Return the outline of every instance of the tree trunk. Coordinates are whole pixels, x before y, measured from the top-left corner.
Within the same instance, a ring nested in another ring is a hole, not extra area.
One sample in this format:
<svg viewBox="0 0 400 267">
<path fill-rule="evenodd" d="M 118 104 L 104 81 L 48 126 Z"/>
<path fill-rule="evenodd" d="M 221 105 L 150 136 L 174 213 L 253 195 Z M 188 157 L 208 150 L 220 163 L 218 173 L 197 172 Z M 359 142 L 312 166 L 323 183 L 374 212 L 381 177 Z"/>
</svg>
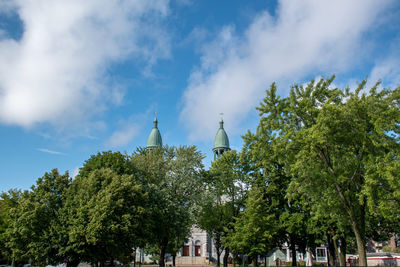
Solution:
<svg viewBox="0 0 400 267">
<path fill-rule="evenodd" d="M 359 255 L 359 266 L 367 266 L 366 253 L 365 245 L 364 234 L 360 231 L 359 226 L 357 223 L 353 222 L 352 226 L 356 238 L 358 255 Z"/>
<path fill-rule="evenodd" d="M 252 267 L 257 267 L 257 259 L 256 261 L 257 256 L 254 256 L 250 259 L 252 259 Z"/>
<path fill-rule="evenodd" d="M 219 235 L 218 234 L 215 238 L 215 244 L 217 255 L 217 265 L 215 266 L 220 267 L 220 256 L 222 252 L 221 249 L 221 240 Z"/>
<path fill-rule="evenodd" d="M 340 237 L 340 250 L 339 255 L 340 265 L 342 266 L 346 266 L 346 246 L 347 246 L 345 237 Z"/>
<path fill-rule="evenodd" d="M 236 262 L 238 255 L 236 252 L 234 254 L 233 252 L 233 257 L 232 261 L 233 267 L 236 267 Z"/>
<path fill-rule="evenodd" d="M 293 239 L 291 238 L 290 237 L 291 242 L 290 246 L 292 257 L 292 266 L 297 266 L 297 261 L 296 252 L 295 243 Z"/>
<path fill-rule="evenodd" d="M 365 241 L 365 204 L 361 204 L 359 208 L 359 212 L 360 212 L 359 216 L 357 219 L 356 214 L 354 208 L 349 209 L 348 211 L 352 224 L 352 228 L 356 238 L 357 248 L 358 253 L 359 257 L 359 266 L 367 266 L 366 252 Z"/>
<path fill-rule="evenodd" d="M 220 267 L 220 258 L 221 252 L 218 248 L 219 247 L 216 247 L 217 249 L 217 265 L 215 266 Z"/>
<path fill-rule="evenodd" d="M 264 267 L 267 267 L 267 257 L 265 254 L 264 259 Z"/>
<path fill-rule="evenodd" d="M 165 267 L 165 255 L 168 243 L 168 239 L 166 238 L 164 238 L 161 243 L 160 251 L 159 266 L 161 267 Z"/>
<path fill-rule="evenodd" d="M 391 234 L 393 235 L 391 236 L 389 245 L 391 249 L 392 252 L 395 252 L 397 246 L 396 245 L 396 238 L 395 234 Z"/>
<path fill-rule="evenodd" d="M 229 251 L 229 247 L 225 247 L 225 252 L 223 260 L 223 265 L 224 267 L 228 267 L 228 263 Z"/>
<path fill-rule="evenodd" d="M 177 266 L 176 265 L 176 254 L 175 252 L 172 256 L 172 261 L 173 267 Z"/>
<path fill-rule="evenodd" d="M 74 267 L 79 266 L 77 265 L 81 262 L 79 260 L 75 260 L 73 261 L 68 261 L 67 263 L 67 267 Z"/>
<path fill-rule="evenodd" d="M 339 256 L 339 252 L 337 239 L 333 238 L 333 242 L 335 255 L 334 259 L 335 261 L 335 267 L 339 262 L 340 264 Z"/>
<path fill-rule="evenodd" d="M 328 251 L 328 266 L 335 266 L 335 249 L 334 247 L 332 235 L 329 233 L 325 234 L 327 235 Z"/>
</svg>

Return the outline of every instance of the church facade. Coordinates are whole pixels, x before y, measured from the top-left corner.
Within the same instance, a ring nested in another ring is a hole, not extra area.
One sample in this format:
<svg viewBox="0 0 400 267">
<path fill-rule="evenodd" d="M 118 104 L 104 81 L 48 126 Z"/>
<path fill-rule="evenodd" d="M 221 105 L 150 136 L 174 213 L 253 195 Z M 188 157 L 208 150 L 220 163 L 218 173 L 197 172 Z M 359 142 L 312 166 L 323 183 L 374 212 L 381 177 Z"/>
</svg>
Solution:
<svg viewBox="0 0 400 267">
<path fill-rule="evenodd" d="M 216 260 L 217 254 L 213 239 L 208 233 L 194 224 L 191 229 L 191 235 L 186 242 L 182 245 L 182 249 L 177 255 L 176 260 L 176 264 L 190 264 L 199 265 L 208 263 L 213 260 Z M 219 123 L 219 128 L 217 131 L 214 141 L 214 145 L 212 150 L 214 155 L 214 160 L 220 157 L 225 152 L 230 150 L 229 139 L 225 130 L 224 129 L 224 123 L 222 118 Z M 156 117 L 153 122 L 153 128 L 149 135 L 146 146 L 149 149 L 162 146 L 162 140 L 160 132 L 158 128 L 158 121 Z M 224 253 L 220 256 L 223 257 Z"/>
</svg>

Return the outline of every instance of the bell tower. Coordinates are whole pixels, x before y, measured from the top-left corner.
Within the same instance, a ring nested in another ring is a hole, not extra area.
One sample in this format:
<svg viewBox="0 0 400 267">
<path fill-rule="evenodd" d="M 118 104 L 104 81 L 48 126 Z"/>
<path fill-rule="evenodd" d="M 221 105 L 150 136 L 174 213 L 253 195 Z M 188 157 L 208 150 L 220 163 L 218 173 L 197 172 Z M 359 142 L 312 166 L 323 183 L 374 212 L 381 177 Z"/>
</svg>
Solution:
<svg viewBox="0 0 400 267">
<path fill-rule="evenodd" d="M 215 137 L 214 142 L 214 146 L 212 150 L 214 155 L 214 160 L 220 157 L 225 151 L 229 151 L 230 149 L 229 144 L 229 140 L 227 135 L 225 131 L 223 126 L 224 122 L 222 118 L 221 117 L 220 123 L 219 121 L 220 126 Z"/>
<path fill-rule="evenodd" d="M 153 123 L 153 128 L 150 133 L 148 137 L 147 142 L 146 149 L 151 149 L 159 147 L 162 147 L 162 140 L 160 132 L 158 128 L 158 122 L 157 117 L 155 117 Z"/>
</svg>

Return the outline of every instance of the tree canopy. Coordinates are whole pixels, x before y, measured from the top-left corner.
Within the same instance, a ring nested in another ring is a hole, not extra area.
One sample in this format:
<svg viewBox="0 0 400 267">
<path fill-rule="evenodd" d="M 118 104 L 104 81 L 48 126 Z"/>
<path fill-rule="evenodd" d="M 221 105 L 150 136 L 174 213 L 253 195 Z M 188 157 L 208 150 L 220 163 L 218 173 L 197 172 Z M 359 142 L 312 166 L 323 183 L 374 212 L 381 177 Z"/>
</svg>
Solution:
<svg viewBox="0 0 400 267">
<path fill-rule="evenodd" d="M 386 199 L 378 198 L 380 192 L 390 192 L 396 182 L 391 179 L 399 162 L 399 148 L 400 88 L 392 90 L 379 89 L 379 82 L 366 93 L 365 89 L 366 81 L 361 82 L 356 90 L 333 88 L 332 83 L 334 77 L 316 82 L 312 81 L 306 85 L 294 85 L 288 97 L 282 98 L 276 95 L 276 85 L 272 84 L 258 110 L 261 116 L 260 122 L 262 129 L 268 129 L 273 132 L 274 136 L 282 142 L 289 156 L 293 154 L 292 163 L 286 166 L 285 172 L 293 176 L 293 182 L 298 189 L 304 192 L 324 192 L 329 201 L 338 202 L 346 212 L 356 238 L 361 265 L 366 265 L 365 238 L 366 213 L 368 209 L 378 208 L 384 210 L 379 204 L 377 208 L 375 203 L 387 203 Z"/>
<path fill-rule="evenodd" d="M 149 210 L 147 226 L 149 231 L 148 240 L 148 245 L 155 247 L 159 254 L 159 265 L 164 267 L 165 261 L 165 254 L 168 248 L 172 249 L 171 253 L 175 253 L 177 249 L 182 247 L 177 245 L 177 240 L 181 242 L 187 239 L 194 221 L 196 208 L 200 199 L 201 173 L 203 169 L 202 159 L 203 155 L 193 146 L 187 147 L 183 146 L 178 148 L 165 146 L 165 147 L 148 150 L 140 150 L 132 156 L 132 162 L 135 168 L 138 170 L 149 196 Z"/>
</svg>

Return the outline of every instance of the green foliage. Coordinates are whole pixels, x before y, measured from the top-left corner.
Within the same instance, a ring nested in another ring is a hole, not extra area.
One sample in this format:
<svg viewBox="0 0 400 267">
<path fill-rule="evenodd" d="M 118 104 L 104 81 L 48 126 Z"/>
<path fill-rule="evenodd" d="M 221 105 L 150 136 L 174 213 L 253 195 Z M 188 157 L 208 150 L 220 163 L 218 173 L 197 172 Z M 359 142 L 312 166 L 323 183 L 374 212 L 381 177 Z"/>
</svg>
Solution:
<svg viewBox="0 0 400 267">
<path fill-rule="evenodd" d="M 389 252 L 400 253 L 400 248 L 398 248 L 398 247 L 393 250 L 392 249 L 390 246 L 386 245 L 387 246 L 382 247 L 382 251 L 385 252 Z"/>
<path fill-rule="evenodd" d="M 313 246 L 314 236 L 313 229 L 309 227 L 310 211 L 310 207 L 307 203 L 308 197 L 304 195 L 298 195 L 290 198 L 288 194 L 289 186 L 293 178 L 292 174 L 287 171 L 293 162 L 294 153 L 286 148 L 286 141 L 283 137 L 279 136 L 279 131 L 272 130 L 272 127 L 276 127 L 277 121 L 268 119 L 261 117 L 256 133 L 248 132 L 244 137 L 245 144 L 243 149 L 242 156 L 247 162 L 248 168 L 253 178 L 253 184 L 261 188 L 265 187 L 265 196 L 268 208 L 267 213 L 274 216 L 275 223 L 275 227 L 272 227 L 270 232 L 274 245 L 280 245 L 286 242 L 292 247 L 297 246 L 304 252 L 306 245 Z M 264 214 L 255 214 L 252 216 L 264 216 Z M 273 83 L 272 87 L 275 88 Z"/>
<path fill-rule="evenodd" d="M 246 203 L 246 208 L 234 224 L 234 231 L 227 236 L 226 240 L 229 246 L 234 251 L 241 252 L 251 257 L 255 257 L 266 254 L 271 249 L 275 246 L 273 238 L 277 227 L 274 216 L 269 210 L 269 204 L 267 199 L 265 186 L 261 186 L 254 184 L 250 191 Z"/>
<path fill-rule="evenodd" d="M 398 180 L 390 178 L 396 175 L 399 168 L 400 99 L 400 88 L 393 90 L 378 90 L 379 83 L 370 89 L 368 93 L 363 93 L 366 82 L 360 83 L 358 88 L 354 91 L 331 88 L 333 77 L 329 79 L 322 79 L 316 83 L 312 81 L 306 86 L 293 85 L 288 97 L 280 99 L 276 94 L 276 88 L 273 84 L 259 108 L 261 119 L 259 128 L 264 131 L 270 131 L 276 140 L 280 140 L 289 157 L 291 164 L 287 164 L 285 172 L 296 178 L 291 181 L 292 192 L 299 191 L 329 203 L 340 203 L 340 209 L 345 211 L 345 215 L 352 226 L 357 239 L 361 265 L 365 263 L 365 229 L 367 212 L 381 212 L 388 218 L 396 219 L 398 215 L 386 208 L 388 204 L 390 208 L 398 205 L 398 197 L 395 191 L 398 187 Z"/>
<path fill-rule="evenodd" d="M 98 170 L 102 168 L 107 168 L 111 169 L 115 173 L 120 175 L 127 174 L 134 174 L 134 170 L 132 166 L 130 161 L 129 156 L 123 154 L 119 152 L 106 151 L 104 152 L 99 152 L 95 155 L 93 155 L 87 160 L 85 162 L 82 168 L 80 168 L 78 175 L 84 177 L 88 177 L 90 173 L 95 170 Z"/>
<path fill-rule="evenodd" d="M 203 156 L 194 146 L 177 148 L 164 146 L 166 147 L 149 150 L 140 150 L 132 156 L 132 164 L 138 171 L 143 183 L 145 189 L 148 193 L 149 197 L 149 212 L 147 222 L 146 220 L 148 234 L 147 239 L 150 245 L 154 247 L 160 254 L 160 265 L 164 266 L 164 260 L 165 252 L 169 249 L 171 253 L 175 253 L 189 236 L 191 226 L 193 225 L 198 203 L 201 197 L 199 193 L 201 184 L 200 179 L 203 168 L 202 162 Z"/>
<path fill-rule="evenodd" d="M 219 256 L 222 252 L 223 248 L 228 246 L 222 241 L 228 232 L 239 213 L 240 209 L 243 208 L 246 196 L 248 184 L 246 175 L 243 164 L 240 160 L 239 154 L 235 150 L 224 152 L 221 157 L 214 161 L 209 171 L 203 173 L 204 197 L 201 204 L 200 211 L 197 221 L 198 225 L 209 233 L 214 239 L 216 243 L 218 266 L 220 261 Z"/>
<path fill-rule="evenodd" d="M 128 157 L 118 152 L 103 152 L 93 156 L 85 162 L 68 193 L 68 201 L 64 212 L 68 229 L 69 244 L 61 250 L 60 254 L 75 254 L 79 259 L 89 262 L 95 262 L 116 259 L 129 259 L 132 253 L 132 248 L 143 244 L 143 237 L 146 233 L 144 228 L 148 204 L 148 194 L 144 190 L 140 180 L 133 168 Z"/>
<path fill-rule="evenodd" d="M 22 192 L 17 190 L 9 190 L 7 193 L 3 192 L 0 197 L 0 261 L 7 263 L 11 263 L 11 257 L 12 253 L 10 249 L 6 245 L 8 238 L 6 234 L 7 229 L 10 227 L 11 221 L 11 209 L 15 208 L 18 204 L 22 194 Z"/>
<path fill-rule="evenodd" d="M 61 262 L 65 259 L 59 255 L 58 251 L 64 244 L 65 237 L 60 229 L 63 228 L 60 212 L 64 206 L 65 200 L 64 194 L 71 184 L 71 180 L 67 171 L 64 175 L 60 175 L 56 168 L 37 180 L 36 186 L 32 186 L 31 191 L 11 196 L 12 201 L 19 203 L 12 208 L 11 207 L 9 215 L 10 218 L 8 227 L 5 234 L 8 241 L 6 245 L 12 250 L 12 257 L 18 260 L 22 260 L 33 259 L 38 265 L 55 264 Z"/>
</svg>

